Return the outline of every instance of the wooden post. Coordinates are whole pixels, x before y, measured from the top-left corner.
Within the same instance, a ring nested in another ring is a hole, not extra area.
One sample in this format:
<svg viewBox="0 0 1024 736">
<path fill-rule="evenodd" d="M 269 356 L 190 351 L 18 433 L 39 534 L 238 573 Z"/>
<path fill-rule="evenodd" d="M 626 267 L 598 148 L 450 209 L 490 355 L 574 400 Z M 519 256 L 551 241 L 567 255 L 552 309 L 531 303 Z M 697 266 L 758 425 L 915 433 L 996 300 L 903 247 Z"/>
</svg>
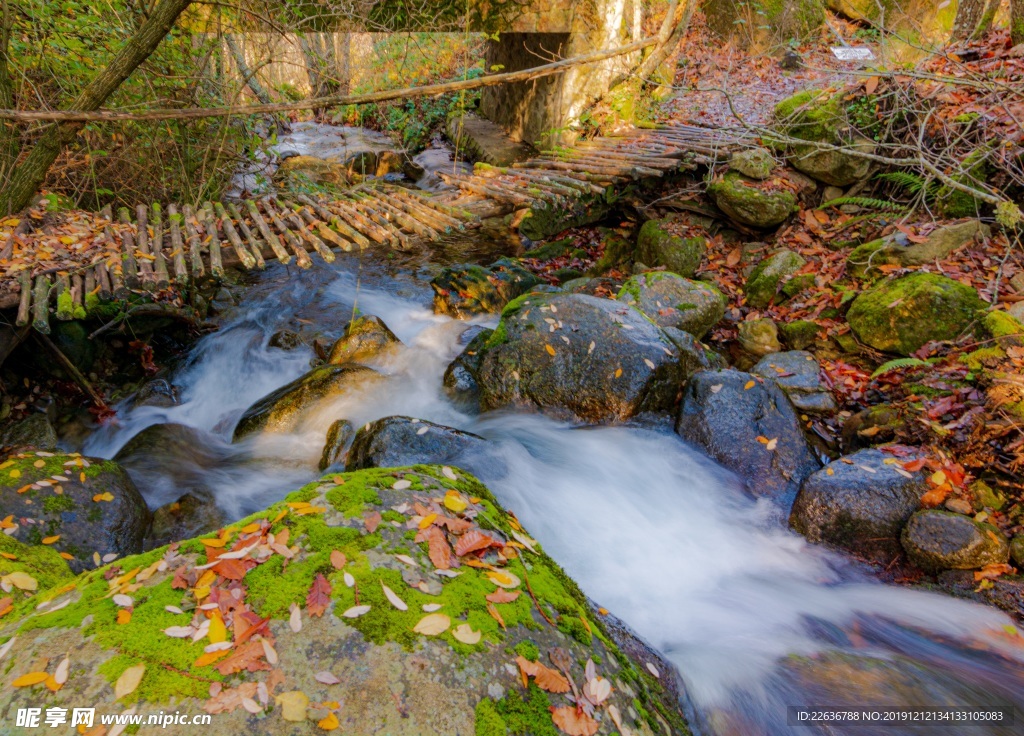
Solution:
<svg viewBox="0 0 1024 736">
<path fill-rule="evenodd" d="M 36 277 L 35 286 L 33 292 L 33 325 L 34 329 L 41 333 L 46 334 L 50 333 L 48 304 L 51 284 L 47 277 L 41 275 Z"/>
<path fill-rule="evenodd" d="M 29 317 L 32 293 L 31 280 L 31 275 L 28 269 L 22 271 L 18 273 L 18 278 L 20 286 L 20 292 L 19 305 L 16 320 L 16 326 L 23 327 L 29 323 Z"/>
<path fill-rule="evenodd" d="M 151 253 L 154 258 L 154 268 L 157 278 L 157 288 L 162 289 L 167 288 L 170 282 L 169 274 L 162 247 L 164 232 L 161 203 L 155 202 L 151 204 L 153 235 L 151 242 Z"/>
<path fill-rule="evenodd" d="M 175 204 L 168 204 L 168 216 L 170 232 L 171 252 L 176 281 L 183 287 L 187 287 L 189 280 L 189 276 L 186 264 L 184 243 L 181 230 L 182 217 L 178 212 Z"/>
<path fill-rule="evenodd" d="M 219 279 L 223 278 L 224 273 L 220 241 L 218 235 L 216 218 L 212 204 L 207 201 L 204 206 L 204 222 L 210 262 L 210 270 L 213 276 Z"/>
<path fill-rule="evenodd" d="M 129 212 L 126 207 L 121 207 L 118 212 L 120 222 L 122 226 L 121 233 L 123 248 L 125 255 L 122 259 L 122 274 L 125 285 L 130 289 L 138 288 L 140 284 L 139 269 L 135 253 L 135 241 L 130 229 L 132 224 Z"/>
</svg>

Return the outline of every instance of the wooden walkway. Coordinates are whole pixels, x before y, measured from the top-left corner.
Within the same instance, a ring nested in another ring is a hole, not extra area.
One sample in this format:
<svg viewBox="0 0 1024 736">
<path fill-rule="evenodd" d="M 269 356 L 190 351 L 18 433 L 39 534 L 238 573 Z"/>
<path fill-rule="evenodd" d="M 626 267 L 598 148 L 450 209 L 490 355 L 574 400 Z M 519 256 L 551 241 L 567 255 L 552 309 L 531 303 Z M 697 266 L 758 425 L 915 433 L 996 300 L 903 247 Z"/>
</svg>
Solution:
<svg viewBox="0 0 1024 736">
<path fill-rule="evenodd" d="M 377 181 L 361 184 L 332 199 L 270 197 L 239 202 L 207 202 L 200 209 L 154 204 L 103 212 L 92 220 L 91 249 L 101 255 L 86 263 L 33 264 L 0 278 L 0 308 L 17 307 L 16 326 L 30 325 L 43 334 L 49 333 L 51 313 L 59 320 L 82 319 L 101 302 L 126 299 L 132 293 L 158 292 L 171 286 L 186 289 L 197 280 L 223 277 L 226 268 L 259 269 L 271 259 L 309 269 L 317 258 L 332 263 L 336 250 L 349 251 L 379 245 L 405 250 L 479 224 L 479 215 L 524 208 L 568 207 L 637 180 L 726 160 L 733 149 L 750 143 L 741 138 L 694 126 L 676 126 L 657 129 L 634 129 L 622 134 L 591 139 L 566 150 L 550 152 L 506 168 L 478 165 L 472 175 L 440 174 L 444 180 L 459 190 L 457 196 L 439 197 Z"/>
</svg>

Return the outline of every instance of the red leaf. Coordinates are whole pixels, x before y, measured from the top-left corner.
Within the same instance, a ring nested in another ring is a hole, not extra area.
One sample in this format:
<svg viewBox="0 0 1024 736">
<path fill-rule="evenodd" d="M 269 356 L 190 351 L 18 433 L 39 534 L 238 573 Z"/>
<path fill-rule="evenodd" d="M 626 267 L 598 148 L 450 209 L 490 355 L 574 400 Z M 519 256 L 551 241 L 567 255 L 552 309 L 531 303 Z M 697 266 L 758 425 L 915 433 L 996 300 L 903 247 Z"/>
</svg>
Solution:
<svg viewBox="0 0 1024 736">
<path fill-rule="evenodd" d="M 452 550 L 443 531 L 435 526 L 431 526 L 420 532 L 420 536 L 428 541 L 428 555 L 432 563 L 436 568 L 445 570 L 452 567 L 453 559 Z"/>
<path fill-rule="evenodd" d="M 364 514 L 364 523 L 365 527 L 369 533 L 373 533 L 380 523 L 382 518 L 380 512 L 375 511 L 370 513 Z"/>
<path fill-rule="evenodd" d="M 228 675 L 245 670 L 251 672 L 271 669 L 270 665 L 263 659 L 264 651 L 262 641 L 249 641 L 237 649 L 230 655 L 215 666 L 222 675 Z"/>
<path fill-rule="evenodd" d="M 485 534 L 478 530 L 474 529 L 467 532 L 460 537 L 455 547 L 455 552 L 457 556 L 463 556 L 472 552 L 482 550 L 492 546 L 503 547 L 504 544 Z"/>
<path fill-rule="evenodd" d="M 318 573 L 315 578 L 306 599 L 307 611 L 310 616 L 320 616 L 323 614 L 330 602 L 331 586 L 329 582 L 323 575 Z"/>
<path fill-rule="evenodd" d="M 246 565 L 241 560 L 233 559 L 226 559 L 218 562 L 212 569 L 219 575 L 227 579 L 234 580 L 239 580 L 243 579 L 247 571 Z"/>
</svg>

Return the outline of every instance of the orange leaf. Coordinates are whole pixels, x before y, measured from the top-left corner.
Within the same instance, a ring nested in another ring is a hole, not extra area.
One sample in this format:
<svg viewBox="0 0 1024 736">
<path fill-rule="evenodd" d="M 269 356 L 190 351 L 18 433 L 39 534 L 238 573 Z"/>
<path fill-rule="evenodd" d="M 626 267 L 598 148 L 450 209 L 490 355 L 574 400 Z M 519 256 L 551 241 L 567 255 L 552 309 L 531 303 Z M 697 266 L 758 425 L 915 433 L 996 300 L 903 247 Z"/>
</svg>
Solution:
<svg viewBox="0 0 1024 736">
<path fill-rule="evenodd" d="M 12 687 L 26 687 L 31 686 L 45 682 L 49 676 L 49 674 L 45 672 L 33 672 L 24 675 L 14 680 L 11 684 Z"/>
<path fill-rule="evenodd" d="M 242 580 L 247 572 L 246 566 L 241 560 L 233 559 L 226 559 L 218 562 L 212 569 L 219 575 L 230 580 Z"/>
<path fill-rule="evenodd" d="M 421 532 L 421 534 L 428 543 L 428 554 L 432 563 L 436 568 L 444 570 L 449 569 L 452 565 L 453 557 L 452 550 L 442 530 L 435 526 L 431 526 Z"/>
<path fill-rule="evenodd" d="M 551 713 L 553 722 L 561 731 L 572 736 L 592 736 L 597 732 L 599 725 L 593 718 L 571 706 L 563 706 L 557 708 L 551 707 Z"/>
<path fill-rule="evenodd" d="M 872 95 L 876 90 L 878 86 L 880 80 L 878 76 L 873 76 L 866 80 L 864 87 L 866 95 Z"/>
<path fill-rule="evenodd" d="M 329 582 L 323 575 L 318 573 L 315 578 L 306 599 L 307 611 L 311 616 L 322 616 L 330 602 L 331 586 Z"/>
<path fill-rule="evenodd" d="M 201 667 L 209 665 L 224 657 L 228 654 L 231 650 L 226 649 L 202 654 L 193 664 L 194 667 Z"/>
<path fill-rule="evenodd" d="M 130 622 L 132 615 L 131 610 L 127 609 L 120 609 L 117 613 L 117 618 L 116 620 L 117 624 L 126 624 Z"/>
<path fill-rule="evenodd" d="M 347 562 L 346 556 L 338 550 L 332 550 L 330 557 L 331 565 L 336 569 L 341 569 Z"/>
<path fill-rule="evenodd" d="M 505 623 L 502 617 L 492 602 L 487 602 L 487 610 L 490 615 L 498 622 L 502 629 L 506 629 Z"/>
<path fill-rule="evenodd" d="M 364 514 L 364 525 L 367 531 L 372 534 L 379 525 L 382 519 L 381 513 L 378 511 L 368 513 Z"/>
<path fill-rule="evenodd" d="M 472 552 L 482 550 L 492 546 L 503 547 L 504 544 L 478 530 L 474 529 L 467 532 L 460 537 L 455 546 L 455 552 L 457 556 L 463 556 Z"/>
</svg>

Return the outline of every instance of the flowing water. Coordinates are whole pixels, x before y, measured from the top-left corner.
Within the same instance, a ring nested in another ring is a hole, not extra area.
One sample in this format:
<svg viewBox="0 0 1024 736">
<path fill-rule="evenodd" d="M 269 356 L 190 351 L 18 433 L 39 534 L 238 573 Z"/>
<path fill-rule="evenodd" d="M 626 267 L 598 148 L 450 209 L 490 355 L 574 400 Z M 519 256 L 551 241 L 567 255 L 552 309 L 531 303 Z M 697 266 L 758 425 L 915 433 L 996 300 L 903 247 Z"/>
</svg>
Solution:
<svg viewBox="0 0 1024 736">
<path fill-rule="evenodd" d="M 180 470 L 190 470 L 215 490 L 218 502 L 231 519 L 258 510 L 318 475 L 316 465 L 328 424 L 343 417 L 356 424 L 394 414 L 418 417 L 479 433 L 493 441 L 495 453 L 469 464 L 598 604 L 611 610 L 679 667 L 695 726 L 703 732 L 737 734 L 840 733 L 786 726 L 786 705 L 1014 705 L 1024 714 L 1024 651 L 1004 629 L 1011 621 L 996 610 L 943 596 L 878 584 L 855 566 L 780 527 L 770 508 L 743 495 L 736 479 L 686 445 L 666 427 L 580 428 L 524 413 L 464 414 L 447 401 L 440 385 L 445 366 L 458 352 L 467 324 L 431 312 L 428 268 L 373 261 L 370 256 L 342 255 L 334 265 L 288 275 L 284 266 L 272 265 L 235 311 L 223 317 L 219 331 L 203 338 L 171 379 L 182 391 L 180 405 L 168 408 L 122 406 L 115 424 L 94 431 L 83 448 L 87 454 L 110 457 L 139 430 L 153 423 L 176 422 L 200 429 L 219 459 L 214 468 L 187 451 L 174 459 Z M 266 346 L 275 330 L 313 325 L 327 336 L 340 333 L 357 299 L 360 311 L 381 316 L 405 345 L 375 367 L 391 376 L 385 389 L 370 389 L 315 407 L 291 435 L 267 435 L 230 446 L 233 423 L 252 402 L 308 370 L 312 352 L 306 348 L 286 351 Z M 159 466 L 140 487 L 153 507 L 174 499 L 173 483 L 159 483 Z M 925 733 L 1024 733 L 1018 726 L 931 727 Z M 863 727 L 849 733 L 919 733 L 916 729 Z"/>
</svg>

